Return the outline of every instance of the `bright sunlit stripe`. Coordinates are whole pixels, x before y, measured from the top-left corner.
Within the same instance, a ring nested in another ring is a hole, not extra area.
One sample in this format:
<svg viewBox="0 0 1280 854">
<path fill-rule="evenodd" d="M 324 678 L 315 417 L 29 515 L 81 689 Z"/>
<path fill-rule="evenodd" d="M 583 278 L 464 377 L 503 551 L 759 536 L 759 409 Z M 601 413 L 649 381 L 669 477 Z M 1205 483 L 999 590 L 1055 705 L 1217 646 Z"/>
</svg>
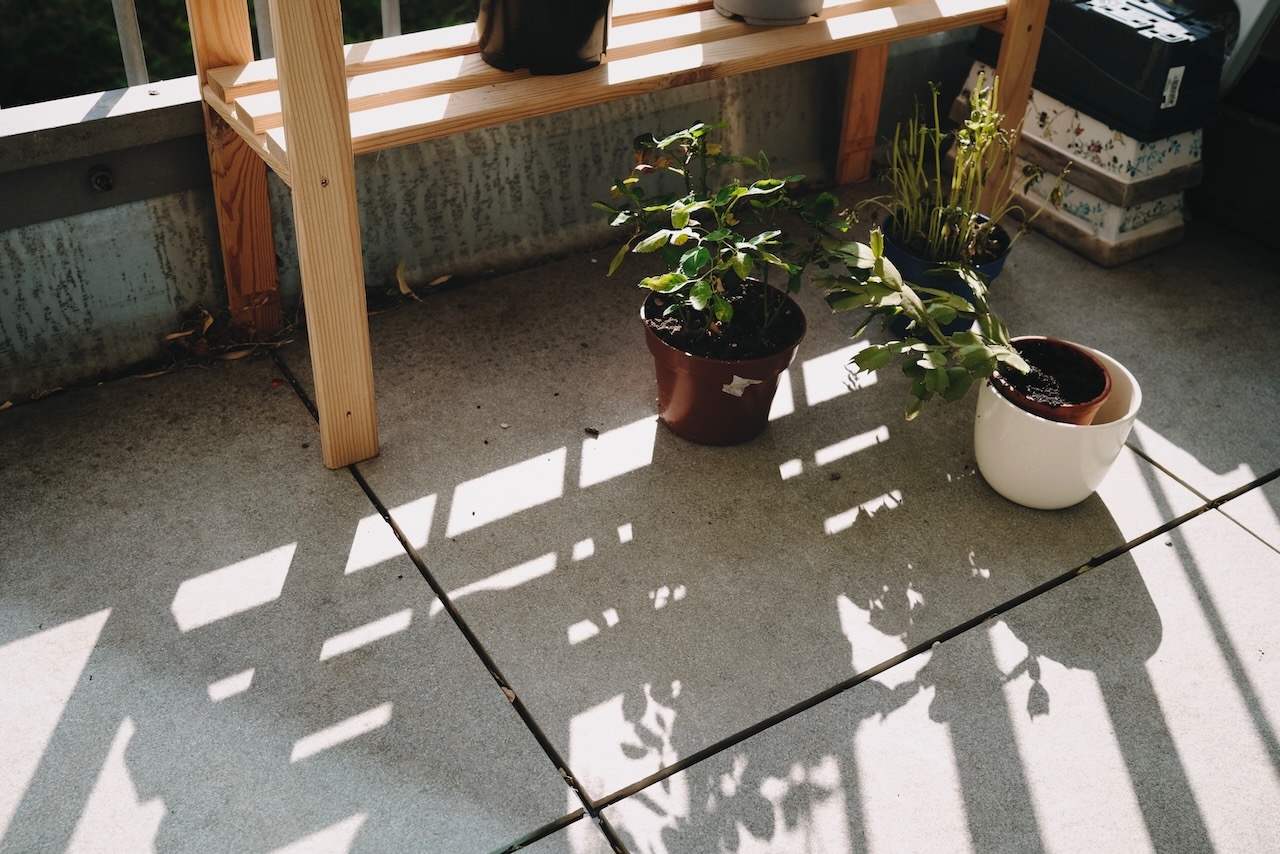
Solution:
<svg viewBox="0 0 1280 854">
<path fill-rule="evenodd" d="M 806 401 L 810 407 L 841 396 L 856 388 L 863 388 L 875 383 L 875 374 L 853 374 L 850 370 L 850 361 L 854 354 L 870 345 L 864 340 L 829 353 L 806 360 L 802 365 Z"/>
<path fill-rule="evenodd" d="M 242 693 L 248 690 L 251 685 L 255 671 L 254 667 L 209 684 L 207 690 L 211 701 L 217 702 Z"/>
<path fill-rule="evenodd" d="M 350 574 L 405 554 L 404 548 L 380 514 L 373 514 L 358 521 L 344 574 Z M 388 512 L 414 548 L 421 549 L 426 546 L 434 514 L 437 497 L 432 494 L 392 509 Z"/>
<path fill-rule="evenodd" d="M 356 835 L 367 819 L 367 813 L 359 813 L 280 848 L 275 849 L 270 854 L 318 854 L 318 852 L 349 852 L 353 847 Z"/>
<path fill-rule="evenodd" d="M 679 48 L 606 63 L 609 84 L 615 85 L 673 73 L 680 71 L 700 68 L 703 63 L 703 45 L 693 45 L 687 47 Z"/>
<path fill-rule="evenodd" d="M 181 631 L 186 632 L 273 601 L 280 596 L 297 546 L 296 542 L 185 581 L 179 587 L 170 609 Z"/>
<path fill-rule="evenodd" d="M 574 645 L 583 642 L 600 633 L 599 627 L 592 620 L 583 620 L 568 627 L 567 632 L 567 637 L 569 645 Z"/>
<path fill-rule="evenodd" d="M 156 834 L 167 812 L 164 803 L 159 797 L 141 801 L 126 759 L 129 744 L 137 729 L 132 718 L 126 716 L 120 724 L 108 750 L 106 758 L 87 800 L 81 809 L 66 850 L 70 854 L 92 851 L 157 851 Z"/>
<path fill-rule="evenodd" d="M 409 628 L 413 609 L 406 609 L 401 611 L 327 639 L 322 645 L 320 660 L 324 661 L 366 645 Z"/>
<path fill-rule="evenodd" d="M 779 472 L 782 480 L 787 480 L 797 476 L 803 473 L 803 462 L 799 459 L 791 459 L 779 465 Z"/>
<path fill-rule="evenodd" d="M 882 509 L 894 509 L 901 505 L 902 497 L 900 490 L 894 491 L 858 505 L 849 510 L 826 519 L 824 523 L 824 530 L 828 535 L 838 533 L 851 527 L 859 515 L 873 516 Z"/>
<path fill-rule="evenodd" d="M 768 421 L 773 421 L 791 414 L 795 412 L 795 403 L 793 385 L 789 369 L 780 374 L 777 388 L 768 417 Z"/>
<path fill-rule="evenodd" d="M 593 540 L 589 538 L 575 544 L 573 548 L 572 557 L 573 561 L 578 561 L 583 560 L 591 556 L 595 553 L 595 545 Z"/>
<path fill-rule="evenodd" d="M 563 447 L 548 453 L 459 484 L 455 490 L 446 535 L 454 536 L 563 496 L 567 450 Z"/>
<path fill-rule="evenodd" d="M 854 454 L 888 440 L 889 434 L 887 426 L 882 426 L 876 429 L 844 440 L 815 452 L 815 461 L 817 465 L 821 466 Z"/>
<path fill-rule="evenodd" d="M 454 601 L 465 596 L 482 591 L 509 590 L 534 579 L 550 573 L 555 569 L 557 562 L 557 555 L 553 552 L 464 586 L 450 593 L 449 598 Z M 432 602 L 429 614 L 433 617 L 443 609 L 442 603 L 437 599 Z"/>
<path fill-rule="evenodd" d="M 580 486 L 586 488 L 652 464 L 658 420 L 650 416 L 630 424 L 601 433 L 597 437 L 585 439 L 582 446 Z"/>
<path fill-rule="evenodd" d="M 7 828 L 36 771 L 67 704 L 80 680 L 111 610 L 105 609 L 73 621 L 0 645 L 0 734 L 0 797 L 0 839 L 4 839 Z M 18 615 L 23 612 L 15 600 Z"/>
<path fill-rule="evenodd" d="M 391 720 L 393 704 L 388 702 L 296 741 L 289 762 L 294 763 L 384 726 Z"/>
</svg>

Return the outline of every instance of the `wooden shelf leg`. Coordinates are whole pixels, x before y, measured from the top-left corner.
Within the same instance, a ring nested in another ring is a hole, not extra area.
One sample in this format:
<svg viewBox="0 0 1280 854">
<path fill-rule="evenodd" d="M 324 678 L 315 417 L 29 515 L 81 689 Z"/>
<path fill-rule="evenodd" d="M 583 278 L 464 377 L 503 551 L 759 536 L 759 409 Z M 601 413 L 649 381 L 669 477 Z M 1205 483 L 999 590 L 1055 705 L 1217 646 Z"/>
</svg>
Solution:
<svg viewBox="0 0 1280 854">
<path fill-rule="evenodd" d="M 254 339 L 274 335 L 283 328 L 265 164 L 208 104 L 203 104 L 208 148 L 231 323 L 247 329 Z M 188 13 L 197 74 L 202 91 L 210 68 L 253 62 L 252 36 L 245 0 L 188 0 Z"/>
<path fill-rule="evenodd" d="M 999 80 L 1000 102 L 997 107 L 1004 116 L 1004 125 L 1009 128 L 1017 127 L 1023 121 L 1032 89 L 1035 69 L 1049 6 L 1049 0 L 1010 0 L 997 63 L 996 73 Z M 1004 170 L 992 170 L 992 185 L 985 188 L 984 198 L 989 199 L 1006 188 L 994 185 Z"/>
<path fill-rule="evenodd" d="M 372 457 L 379 452 L 371 358 L 346 85 L 339 0 L 270 0 L 273 39 L 279 79 L 286 148 L 289 163 L 298 251 L 320 423 L 321 443 L 325 465 L 333 469 Z"/>
<path fill-rule="evenodd" d="M 841 139 L 836 171 L 837 184 L 846 184 L 865 180 L 870 177 L 889 51 L 889 44 L 880 44 L 852 51 Z"/>
</svg>

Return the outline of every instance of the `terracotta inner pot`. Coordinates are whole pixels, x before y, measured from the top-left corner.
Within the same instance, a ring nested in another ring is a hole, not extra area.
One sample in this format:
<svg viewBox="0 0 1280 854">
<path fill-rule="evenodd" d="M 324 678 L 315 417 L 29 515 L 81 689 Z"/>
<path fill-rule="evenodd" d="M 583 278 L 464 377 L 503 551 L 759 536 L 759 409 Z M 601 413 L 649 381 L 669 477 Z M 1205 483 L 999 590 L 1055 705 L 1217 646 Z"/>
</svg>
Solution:
<svg viewBox="0 0 1280 854">
<path fill-rule="evenodd" d="M 1105 366 L 1090 351 L 1066 341 L 1040 336 L 1026 336 L 1013 339 L 1013 346 L 1033 368 L 1032 374 L 1023 375 L 1009 372 L 992 376 L 993 385 L 1009 400 L 1026 411 L 1052 421 L 1082 425 L 1090 425 L 1111 390 L 1111 378 Z"/>
</svg>

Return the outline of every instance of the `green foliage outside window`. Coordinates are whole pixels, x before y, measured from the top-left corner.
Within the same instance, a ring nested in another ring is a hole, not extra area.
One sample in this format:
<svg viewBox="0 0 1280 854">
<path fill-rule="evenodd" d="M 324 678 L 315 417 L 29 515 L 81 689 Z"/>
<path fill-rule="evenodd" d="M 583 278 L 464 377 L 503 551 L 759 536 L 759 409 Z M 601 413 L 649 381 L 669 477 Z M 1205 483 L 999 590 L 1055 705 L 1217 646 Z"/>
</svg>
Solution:
<svg viewBox="0 0 1280 854">
<path fill-rule="evenodd" d="M 127 83 L 110 0 L 0 0 L 0 99 L 0 108 L 125 87 Z M 185 0 L 135 0 L 150 80 L 163 80 L 194 74 Z M 410 32 L 475 20 L 476 0 L 401 0 L 401 30 Z M 344 35 L 348 43 L 368 40 L 381 35 L 381 0 L 342 0 Z"/>
</svg>

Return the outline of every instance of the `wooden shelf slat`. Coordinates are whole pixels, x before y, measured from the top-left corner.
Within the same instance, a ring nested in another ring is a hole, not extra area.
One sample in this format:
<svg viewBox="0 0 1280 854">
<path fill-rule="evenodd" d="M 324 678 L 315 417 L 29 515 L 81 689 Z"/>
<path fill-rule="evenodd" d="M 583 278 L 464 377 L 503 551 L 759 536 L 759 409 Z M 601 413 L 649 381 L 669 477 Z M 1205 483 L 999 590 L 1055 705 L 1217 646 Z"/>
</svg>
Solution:
<svg viewBox="0 0 1280 854">
<path fill-rule="evenodd" d="M 287 158 L 282 149 L 273 147 L 266 136 L 255 132 L 236 115 L 232 107 L 220 99 L 212 86 L 206 86 L 203 93 L 205 102 L 220 115 L 264 162 L 287 184 L 292 184 Z"/>
<path fill-rule="evenodd" d="M 504 72 L 487 65 L 478 55 L 450 57 L 352 77 L 348 82 L 354 152 L 359 154 L 678 86 L 850 51 L 873 44 L 999 20 L 1005 14 L 1005 0 L 831 0 L 823 15 L 804 26 L 779 28 L 749 27 L 710 11 L 680 12 L 654 25 L 651 20 L 615 28 L 616 40 L 601 66 L 571 75 L 531 77 L 526 71 Z M 234 106 L 239 124 L 264 137 L 277 158 L 284 159 L 283 134 L 270 133 L 282 123 L 278 93 L 268 92 L 238 98 Z"/>
</svg>

